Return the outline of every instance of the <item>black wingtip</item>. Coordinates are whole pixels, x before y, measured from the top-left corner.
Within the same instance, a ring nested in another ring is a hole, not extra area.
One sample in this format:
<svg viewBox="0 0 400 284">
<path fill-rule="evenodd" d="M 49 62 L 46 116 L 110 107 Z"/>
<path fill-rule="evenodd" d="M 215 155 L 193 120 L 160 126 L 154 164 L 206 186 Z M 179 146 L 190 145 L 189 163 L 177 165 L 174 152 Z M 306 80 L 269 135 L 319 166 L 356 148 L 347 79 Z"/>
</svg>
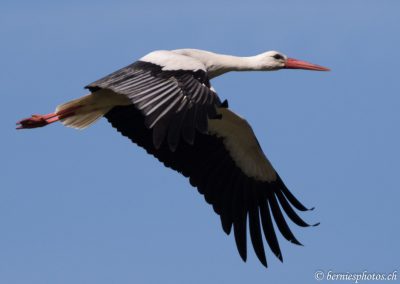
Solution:
<svg viewBox="0 0 400 284">
<path fill-rule="evenodd" d="M 268 266 L 266 260 L 264 261 L 265 260 L 261 260 L 259 259 L 262 265 L 266 268 L 268 268 Z"/>
<path fill-rule="evenodd" d="M 238 248 L 238 251 L 240 256 L 244 263 L 245 262 L 247 261 L 247 251 L 244 251 Z"/>
<path fill-rule="evenodd" d="M 312 225 L 310 226 L 315 227 L 320 225 L 320 222 L 318 222 Z"/>
<path fill-rule="evenodd" d="M 296 239 L 293 239 L 288 241 L 292 242 L 291 243 L 301 246 L 305 246 Z"/>
<path fill-rule="evenodd" d="M 310 208 L 305 207 L 289 190 L 283 182 L 279 175 L 277 175 L 277 182 L 279 185 L 279 187 L 287 200 L 298 210 L 301 211 L 309 211 L 314 210 L 314 207 Z"/>
<path fill-rule="evenodd" d="M 307 227 L 312 226 L 304 221 L 294 210 L 291 206 L 286 198 L 285 198 L 283 193 L 279 191 L 278 190 L 275 194 L 277 197 L 283 210 L 292 221 L 299 226 L 303 227 Z"/>
<path fill-rule="evenodd" d="M 244 236 L 239 236 L 239 235 L 235 230 L 235 238 L 237 249 L 239 253 L 240 256 L 245 263 L 247 259 L 247 250 L 246 237 Z"/>
<path fill-rule="evenodd" d="M 231 222 L 227 222 L 224 218 L 224 221 L 222 217 L 221 216 L 221 220 L 223 231 L 228 235 L 230 235 L 232 227 L 232 223 Z"/>
</svg>

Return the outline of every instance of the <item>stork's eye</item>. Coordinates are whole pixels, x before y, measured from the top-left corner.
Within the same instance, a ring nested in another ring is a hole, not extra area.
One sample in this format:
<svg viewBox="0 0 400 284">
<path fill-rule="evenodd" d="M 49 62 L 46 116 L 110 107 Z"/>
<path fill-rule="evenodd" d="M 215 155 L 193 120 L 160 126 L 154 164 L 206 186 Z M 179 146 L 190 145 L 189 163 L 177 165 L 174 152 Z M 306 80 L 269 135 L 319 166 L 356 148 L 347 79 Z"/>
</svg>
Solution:
<svg viewBox="0 0 400 284">
<path fill-rule="evenodd" d="M 280 54 L 276 54 L 272 57 L 278 60 L 281 60 L 285 58 Z"/>
</svg>

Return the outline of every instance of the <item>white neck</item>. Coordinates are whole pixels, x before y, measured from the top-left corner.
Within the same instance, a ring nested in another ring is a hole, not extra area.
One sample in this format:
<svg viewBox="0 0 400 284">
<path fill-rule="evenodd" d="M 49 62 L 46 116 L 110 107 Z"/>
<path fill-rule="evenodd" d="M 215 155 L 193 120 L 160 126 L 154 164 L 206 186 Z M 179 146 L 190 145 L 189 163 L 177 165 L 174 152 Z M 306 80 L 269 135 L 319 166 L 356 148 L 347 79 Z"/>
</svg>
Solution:
<svg viewBox="0 0 400 284">
<path fill-rule="evenodd" d="M 259 55 L 247 57 L 240 57 L 228 55 L 220 54 L 213 53 L 208 51 L 193 49 L 180 49 L 178 50 L 174 50 L 174 52 L 194 58 L 202 62 L 206 67 L 209 77 L 212 78 L 216 77 L 230 71 L 257 71 L 264 70 L 260 64 Z"/>
</svg>

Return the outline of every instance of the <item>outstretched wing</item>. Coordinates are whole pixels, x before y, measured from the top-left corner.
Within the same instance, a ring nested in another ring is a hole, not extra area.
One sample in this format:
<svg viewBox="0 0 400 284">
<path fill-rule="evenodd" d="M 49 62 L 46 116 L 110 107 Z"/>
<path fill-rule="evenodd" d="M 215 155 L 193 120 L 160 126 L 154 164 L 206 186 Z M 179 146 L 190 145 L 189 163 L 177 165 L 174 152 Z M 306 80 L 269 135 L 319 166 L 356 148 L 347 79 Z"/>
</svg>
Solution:
<svg viewBox="0 0 400 284">
<path fill-rule="evenodd" d="M 247 122 L 226 108 L 219 108 L 218 113 L 221 118 L 209 120 L 209 130 L 205 133 L 198 133 L 193 144 L 180 143 L 174 152 L 170 151 L 167 145 L 163 144 L 157 149 L 152 142 L 152 131 L 145 127 L 146 116 L 141 113 L 135 106 L 120 106 L 114 108 L 104 116 L 123 135 L 127 137 L 153 155 L 167 167 L 174 169 L 190 179 L 190 183 L 198 189 L 200 193 L 204 195 L 206 201 L 211 204 L 221 219 L 223 230 L 229 235 L 233 227 L 236 244 L 240 255 L 245 262 L 247 255 L 246 235 L 248 219 L 251 240 L 256 254 L 263 265 L 267 266 L 264 248 L 263 235 L 274 254 L 282 261 L 282 257 L 273 223 L 274 219 L 279 230 L 286 239 L 293 243 L 300 244 L 292 233 L 282 213 L 282 209 L 293 222 L 300 226 L 309 226 L 297 214 L 293 207 L 301 211 L 307 210 L 288 190 L 263 153 L 251 128 Z"/>
<path fill-rule="evenodd" d="M 216 106 L 220 106 L 220 101 L 215 92 L 211 89 L 207 74 L 201 63 L 187 56 L 171 53 L 157 52 L 141 59 L 157 61 L 157 59 L 169 59 L 165 66 L 142 60 L 136 62 L 86 86 L 92 92 L 102 89 L 109 89 L 119 94 L 127 96 L 135 106 L 145 117 L 144 122 L 147 128 L 153 129 L 153 145 L 159 149 L 166 137 L 171 151 L 176 149 L 181 137 L 190 144 L 194 142 L 196 130 L 201 133 L 207 132 L 208 126 L 208 119 L 216 117 Z M 172 69 L 175 68 L 184 68 L 184 65 L 174 66 L 176 62 L 182 62 L 193 69 Z"/>
</svg>

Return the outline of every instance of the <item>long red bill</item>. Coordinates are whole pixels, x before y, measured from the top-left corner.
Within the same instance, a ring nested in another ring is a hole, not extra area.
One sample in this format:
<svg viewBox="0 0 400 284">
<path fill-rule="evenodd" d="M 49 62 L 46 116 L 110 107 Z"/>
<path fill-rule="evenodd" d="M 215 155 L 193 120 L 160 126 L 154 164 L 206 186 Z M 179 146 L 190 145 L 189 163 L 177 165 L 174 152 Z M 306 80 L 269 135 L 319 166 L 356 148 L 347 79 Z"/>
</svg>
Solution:
<svg viewBox="0 0 400 284">
<path fill-rule="evenodd" d="M 291 58 L 289 58 L 286 60 L 285 67 L 283 68 L 290 69 L 300 69 L 318 71 L 330 71 L 330 69 L 325 67 L 307 62 Z"/>
</svg>

